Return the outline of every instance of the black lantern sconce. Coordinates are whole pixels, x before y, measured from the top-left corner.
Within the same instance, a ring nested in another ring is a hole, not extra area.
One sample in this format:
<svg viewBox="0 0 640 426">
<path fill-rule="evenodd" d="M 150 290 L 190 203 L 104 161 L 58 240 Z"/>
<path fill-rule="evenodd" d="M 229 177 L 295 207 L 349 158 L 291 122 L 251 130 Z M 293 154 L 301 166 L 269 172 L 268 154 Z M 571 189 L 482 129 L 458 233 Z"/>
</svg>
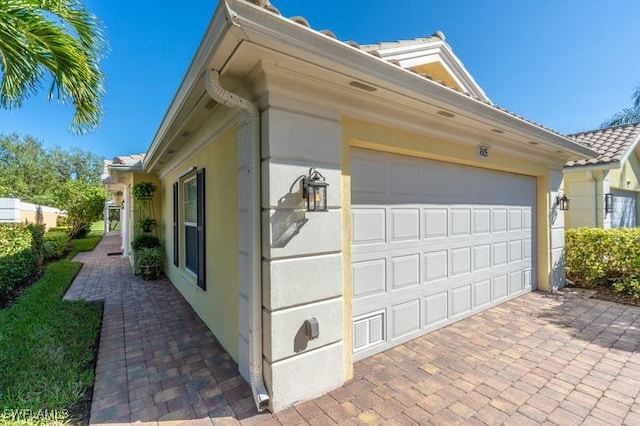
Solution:
<svg viewBox="0 0 640 426">
<path fill-rule="evenodd" d="M 329 185 L 322 174 L 312 167 L 309 170 L 308 176 L 302 178 L 301 185 L 303 199 L 305 197 L 307 204 L 307 211 L 327 211 L 327 188 Z"/>
<path fill-rule="evenodd" d="M 565 195 L 567 194 L 563 194 L 562 196 L 558 195 L 556 198 L 556 206 L 558 206 L 561 211 L 568 211 L 570 208 L 570 199 Z"/>
<path fill-rule="evenodd" d="M 612 193 L 608 193 L 604 195 L 605 203 L 605 213 L 613 213 L 613 195 Z"/>
</svg>

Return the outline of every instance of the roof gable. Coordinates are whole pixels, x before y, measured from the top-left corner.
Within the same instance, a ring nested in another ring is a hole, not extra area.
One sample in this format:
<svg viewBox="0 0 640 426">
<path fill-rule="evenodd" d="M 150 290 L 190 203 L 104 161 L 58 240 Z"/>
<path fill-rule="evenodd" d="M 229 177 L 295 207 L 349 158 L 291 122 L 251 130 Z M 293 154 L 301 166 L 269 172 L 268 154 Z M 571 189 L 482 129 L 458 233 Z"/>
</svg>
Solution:
<svg viewBox="0 0 640 426">
<path fill-rule="evenodd" d="M 587 159 L 583 159 L 566 163 L 565 167 L 605 166 L 606 165 L 617 166 L 623 163 L 633 151 L 640 140 L 640 123 L 631 124 L 611 127 L 600 129 L 569 135 L 569 138 L 582 145 L 591 148 L 599 153 L 598 157 Z"/>
<path fill-rule="evenodd" d="M 482 88 L 477 84 L 472 76 L 467 70 L 460 59 L 454 54 L 451 48 L 446 42 L 445 36 L 440 30 L 429 37 L 391 42 L 385 42 L 361 46 L 362 50 L 372 53 L 387 61 L 394 62 L 405 69 L 411 70 L 425 77 L 440 83 L 485 102 L 490 102 Z"/>
</svg>

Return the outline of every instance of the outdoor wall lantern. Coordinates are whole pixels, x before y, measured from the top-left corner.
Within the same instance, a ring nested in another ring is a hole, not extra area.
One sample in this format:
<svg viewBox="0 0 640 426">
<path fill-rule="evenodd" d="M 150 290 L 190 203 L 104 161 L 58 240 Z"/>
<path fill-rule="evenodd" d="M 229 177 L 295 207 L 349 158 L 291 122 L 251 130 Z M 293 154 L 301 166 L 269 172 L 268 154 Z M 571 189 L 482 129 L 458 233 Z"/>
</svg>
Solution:
<svg viewBox="0 0 640 426">
<path fill-rule="evenodd" d="M 313 167 L 310 167 L 308 176 L 302 178 L 301 184 L 302 188 L 302 196 L 306 199 L 307 205 L 307 211 L 327 211 L 327 188 L 329 185 L 322 174 Z"/>
<path fill-rule="evenodd" d="M 613 195 L 612 193 L 609 193 L 605 194 L 605 213 L 613 213 Z"/>
<path fill-rule="evenodd" d="M 560 210 L 565 211 L 569 210 L 570 208 L 570 199 L 565 195 L 567 194 L 563 194 L 562 196 L 558 195 L 556 198 L 556 206 L 558 206 Z"/>
</svg>

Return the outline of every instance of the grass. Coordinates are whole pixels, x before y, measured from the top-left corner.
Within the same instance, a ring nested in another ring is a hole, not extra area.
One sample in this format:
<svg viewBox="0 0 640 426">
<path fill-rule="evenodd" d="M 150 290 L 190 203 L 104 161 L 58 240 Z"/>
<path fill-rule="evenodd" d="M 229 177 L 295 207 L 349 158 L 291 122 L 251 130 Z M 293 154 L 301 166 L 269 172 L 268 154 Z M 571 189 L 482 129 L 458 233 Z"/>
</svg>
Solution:
<svg viewBox="0 0 640 426">
<path fill-rule="evenodd" d="M 81 263 L 62 260 L 48 265 L 43 276 L 26 291 L 16 303 L 0 312 L 0 393 L 0 424 L 16 426 L 21 425 L 67 424 L 74 421 L 75 408 L 79 405 L 94 382 L 93 362 L 97 346 L 103 307 L 82 301 L 63 301 L 62 297 L 81 267 Z"/>
<path fill-rule="evenodd" d="M 94 250 L 94 249 L 101 240 L 103 236 L 102 234 L 103 230 L 95 225 L 102 222 L 97 222 L 92 225 L 91 230 L 85 238 L 79 239 L 70 240 L 69 243 L 70 250 L 66 258 L 66 259 L 70 260 L 79 252 L 85 252 Z"/>
</svg>

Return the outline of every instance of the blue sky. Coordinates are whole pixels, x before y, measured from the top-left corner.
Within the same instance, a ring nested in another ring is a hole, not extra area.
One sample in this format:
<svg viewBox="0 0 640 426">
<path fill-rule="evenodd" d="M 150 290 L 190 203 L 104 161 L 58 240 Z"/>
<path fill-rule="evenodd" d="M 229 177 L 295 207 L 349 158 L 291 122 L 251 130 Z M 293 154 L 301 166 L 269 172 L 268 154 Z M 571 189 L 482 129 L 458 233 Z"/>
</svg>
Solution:
<svg viewBox="0 0 640 426">
<path fill-rule="evenodd" d="M 355 1 L 333 0 L 271 0 L 285 17 L 303 15 L 316 30 L 329 28 L 342 40 L 354 40 L 362 44 L 427 36 L 438 30 L 444 31 L 450 46 L 494 103 L 565 134 L 596 128 L 602 121 L 631 103 L 630 96 L 634 88 L 640 84 L 640 24 L 640 1 L 550 0 L 525 1 L 503 0 L 384 0 Z M 73 110 L 54 101 L 47 101 L 45 91 L 29 99 L 20 110 L 0 110 L 0 132 L 29 134 L 44 142 L 45 146 L 80 147 L 107 158 L 146 151 L 177 89 L 216 7 L 216 0 L 190 0 L 178 2 L 140 0 L 135 2 L 85 0 L 85 4 L 103 22 L 111 50 L 101 65 L 107 77 L 106 95 L 103 101 L 105 112 L 99 129 L 87 135 L 76 136 L 68 131 Z"/>
</svg>

